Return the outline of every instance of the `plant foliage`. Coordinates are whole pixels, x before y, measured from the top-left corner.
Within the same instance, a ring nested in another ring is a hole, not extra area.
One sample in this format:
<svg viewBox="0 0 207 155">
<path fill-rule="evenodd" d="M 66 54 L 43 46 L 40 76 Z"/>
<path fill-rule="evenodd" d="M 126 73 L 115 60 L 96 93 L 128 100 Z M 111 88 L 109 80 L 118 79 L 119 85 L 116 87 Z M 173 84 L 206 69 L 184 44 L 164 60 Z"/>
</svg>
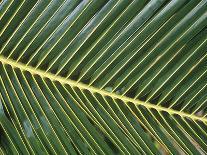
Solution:
<svg viewBox="0 0 207 155">
<path fill-rule="evenodd" d="M 207 21 L 207 0 L 202 0 L 2 0 L 0 4 L 0 134 L 0 154 L 108 154 L 207 154 Z"/>
</svg>

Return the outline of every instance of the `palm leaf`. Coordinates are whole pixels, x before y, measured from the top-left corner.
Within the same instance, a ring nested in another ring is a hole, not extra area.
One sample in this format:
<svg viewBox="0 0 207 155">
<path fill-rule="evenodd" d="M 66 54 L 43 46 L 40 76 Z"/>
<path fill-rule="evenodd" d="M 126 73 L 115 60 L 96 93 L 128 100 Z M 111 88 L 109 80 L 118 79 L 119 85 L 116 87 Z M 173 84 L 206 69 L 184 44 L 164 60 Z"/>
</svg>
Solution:
<svg viewBox="0 0 207 155">
<path fill-rule="evenodd" d="M 2 0 L 0 4 L 0 120 L 1 137 L 0 146 L 1 154 L 207 154 L 207 70 L 206 66 L 207 56 L 207 0 L 83 0 L 26 0 L 22 1 L 12 0 Z"/>
</svg>

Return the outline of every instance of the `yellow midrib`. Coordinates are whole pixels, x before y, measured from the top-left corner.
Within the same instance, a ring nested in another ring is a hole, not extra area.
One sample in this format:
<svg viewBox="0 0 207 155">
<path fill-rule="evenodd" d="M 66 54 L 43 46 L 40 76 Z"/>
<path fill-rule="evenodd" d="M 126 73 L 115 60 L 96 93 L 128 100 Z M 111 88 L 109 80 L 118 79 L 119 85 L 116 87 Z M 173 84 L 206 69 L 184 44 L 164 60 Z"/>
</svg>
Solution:
<svg viewBox="0 0 207 155">
<path fill-rule="evenodd" d="M 171 109 L 160 106 L 155 105 L 150 103 L 141 101 L 136 99 L 137 100 L 128 97 L 119 95 L 114 93 L 107 92 L 107 91 L 96 88 L 83 83 L 79 83 L 73 80 L 62 78 L 64 77 L 59 76 L 55 76 L 54 74 L 42 71 L 43 70 L 36 69 L 30 66 L 28 66 L 22 63 L 17 62 L 11 59 L 8 59 L 3 56 L 0 56 L 0 62 L 2 62 L 4 64 L 8 64 L 15 68 L 19 68 L 20 70 L 27 71 L 34 75 L 36 75 L 35 74 L 40 76 L 43 78 L 48 78 L 53 81 L 57 81 L 61 83 L 62 84 L 68 84 L 68 85 L 77 87 L 81 89 L 85 89 L 90 91 L 92 92 L 96 92 L 105 96 L 109 96 L 113 98 L 119 99 L 125 102 L 131 102 L 135 104 L 136 105 L 142 105 L 147 108 L 149 109 L 152 108 L 157 110 L 158 111 L 164 111 L 170 114 L 176 114 L 182 117 L 186 117 L 190 118 L 194 120 L 199 120 L 203 122 L 207 122 L 207 118 L 201 117 L 197 117 L 199 116 L 189 114 Z"/>
</svg>

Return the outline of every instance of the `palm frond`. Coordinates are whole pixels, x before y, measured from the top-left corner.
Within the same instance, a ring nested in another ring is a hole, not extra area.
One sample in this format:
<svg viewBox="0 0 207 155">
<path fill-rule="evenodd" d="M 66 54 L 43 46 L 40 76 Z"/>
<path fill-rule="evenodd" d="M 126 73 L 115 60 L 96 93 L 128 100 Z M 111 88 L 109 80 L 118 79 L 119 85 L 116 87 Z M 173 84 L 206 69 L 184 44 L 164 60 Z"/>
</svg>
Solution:
<svg viewBox="0 0 207 155">
<path fill-rule="evenodd" d="M 22 1 L 10 0 L 3 0 L 0 4 L 0 124 L 1 130 L 0 153 L 5 154 L 207 154 L 207 42 L 207 0 L 201 0 L 81 0 L 26 0 Z"/>
</svg>

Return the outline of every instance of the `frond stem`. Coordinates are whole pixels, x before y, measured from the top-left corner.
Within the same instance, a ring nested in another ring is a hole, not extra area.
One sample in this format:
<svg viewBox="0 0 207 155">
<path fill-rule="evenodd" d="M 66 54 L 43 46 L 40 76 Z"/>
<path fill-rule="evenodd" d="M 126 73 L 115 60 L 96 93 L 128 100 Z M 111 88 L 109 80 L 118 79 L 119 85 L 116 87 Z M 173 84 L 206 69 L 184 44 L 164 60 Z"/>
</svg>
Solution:
<svg viewBox="0 0 207 155">
<path fill-rule="evenodd" d="M 91 91 L 89 92 L 98 93 L 104 96 L 109 96 L 115 99 L 119 99 L 125 102 L 125 103 L 130 102 L 135 104 L 136 105 L 141 105 L 149 109 L 151 109 L 152 108 L 157 110 L 158 111 L 164 111 L 170 114 L 174 115 L 178 115 L 182 117 L 186 117 L 191 119 L 194 120 L 198 120 L 203 122 L 207 122 L 207 118 L 194 115 L 179 111 L 156 105 L 152 104 L 151 103 L 142 101 L 125 96 L 123 96 L 113 93 L 90 86 L 86 84 L 78 82 L 73 80 L 67 79 L 63 77 L 54 75 L 54 74 L 42 71 L 43 70 L 35 69 L 34 67 L 28 66 L 22 63 L 14 61 L 14 60 L 3 57 L 5 56 L 0 56 L 0 61 L 1 63 L 10 65 L 14 68 L 18 68 L 23 71 L 27 71 L 34 75 L 38 75 L 42 77 L 43 78 L 48 78 L 53 81 L 57 81 L 61 83 L 62 84 L 67 84 L 71 86 L 77 87 L 81 89 L 85 89 Z"/>
</svg>

